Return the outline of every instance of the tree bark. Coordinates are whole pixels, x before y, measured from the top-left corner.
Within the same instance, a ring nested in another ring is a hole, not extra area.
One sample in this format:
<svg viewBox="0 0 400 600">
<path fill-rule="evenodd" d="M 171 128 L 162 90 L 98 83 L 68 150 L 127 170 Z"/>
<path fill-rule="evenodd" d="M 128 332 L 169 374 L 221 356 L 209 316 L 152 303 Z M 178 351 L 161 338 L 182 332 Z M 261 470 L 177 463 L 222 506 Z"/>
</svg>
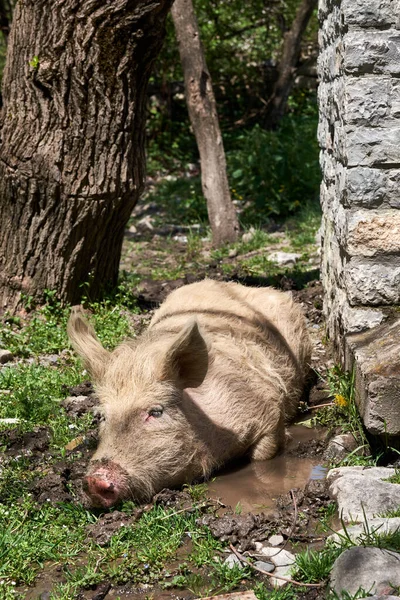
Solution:
<svg viewBox="0 0 400 600">
<path fill-rule="evenodd" d="M 226 169 L 226 163 L 224 150 L 210 74 L 207 67 L 199 33 L 198 23 L 193 8 L 192 0 L 175 0 L 171 10 L 184 74 L 186 97 L 189 115 L 200 155 L 202 187 L 206 200 L 210 225 L 212 230 L 213 244 L 219 246 L 227 242 L 233 242 L 238 238 L 239 227 L 235 209 L 231 199 Z"/>
<path fill-rule="evenodd" d="M 268 104 L 266 123 L 267 128 L 273 129 L 276 128 L 284 114 L 288 98 L 291 92 L 294 82 L 296 74 L 296 68 L 300 57 L 301 47 L 301 40 L 313 12 L 317 5 L 317 0 L 302 0 L 299 6 L 291 27 L 284 35 L 282 54 L 277 69 L 278 73 L 278 77 L 273 89 L 273 92 Z"/>
<path fill-rule="evenodd" d="M 106 284 L 116 284 L 125 225 L 143 187 L 145 162 L 144 135 L 146 88 L 152 64 L 161 46 L 164 34 L 164 22 L 172 0 L 52 0 L 20 0 L 15 10 L 9 42 L 8 57 L 3 80 L 3 109 L 1 123 L 0 169 L 0 309 L 17 309 L 22 293 L 39 298 L 45 289 L 55 290 L 62 301 L 73 303 L 80 300 L 82 284 L 87 283 L 91 299 L 97 297 Z"/>
</svg>

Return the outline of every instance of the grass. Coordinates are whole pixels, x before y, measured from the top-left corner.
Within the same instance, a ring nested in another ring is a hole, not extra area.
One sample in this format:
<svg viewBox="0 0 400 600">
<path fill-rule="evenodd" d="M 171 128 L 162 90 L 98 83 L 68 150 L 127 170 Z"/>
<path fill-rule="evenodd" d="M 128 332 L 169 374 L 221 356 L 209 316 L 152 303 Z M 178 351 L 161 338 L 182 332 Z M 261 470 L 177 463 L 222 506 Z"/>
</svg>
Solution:
<svg viewBox="0 0 400 600">
<path fill-rule="evenodd" d="M 327 386 L 333 399 L 332 405 L 324 408 L 317 412 L 315 419 L 317 424 L 333 429 L 340 427 L 343 433 L 351 433 L 354 437 L 357 443 L 357 448 L 337 464 L 333 462 L 332 466 L 371 466 L 375 465 L 379 457 L 375 457 L 370 454 L 365 454 L 365 450 L 369 450 L 369 445 L 366 436 L 362 421 L 355 402 L 355 376 L 354 372 L 347 372 L 337 365 L 328 370 L 326 381 Z"/>
<path fill-rule="evenodd" d="M 333 564 L 343 550 L 340 548 L 328 545 L 322 550 L 316 551 L 308 549 L 297 554 L 295 560 L 295 565 L 293 568 L 293 578 L 298 581 L 306 583 L 319 583 L 328 580 Z"/>
</svg>

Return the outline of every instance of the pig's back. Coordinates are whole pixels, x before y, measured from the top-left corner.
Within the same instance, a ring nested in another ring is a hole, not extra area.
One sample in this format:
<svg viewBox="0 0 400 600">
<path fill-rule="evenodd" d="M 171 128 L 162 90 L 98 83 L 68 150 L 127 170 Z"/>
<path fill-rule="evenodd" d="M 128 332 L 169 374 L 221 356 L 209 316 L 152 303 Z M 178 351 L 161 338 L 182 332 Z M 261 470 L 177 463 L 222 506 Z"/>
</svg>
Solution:
<svg viewBox="0 0 400 600">
<path fill-rule="evenodd" d="M 305 320 L 300 307 L 292 299 L 290 294 L 266 287 L 262 288 L 252 288 L 231 282 L 220 282 L 212 280 L 206 280 L 182 287 L 172 292 L 153 316 L 150 326 L 159 328 L 184 325 L 189 318 L 196 317 L 201 327 L 212 336 L 223 335 L 226 331 L 231 336 L 246 337 L 262 343 L 268 339 L 280 347 L 278 351 L 292 354 L 301 370 L 306 370 L 310 359 L 310 344 L 305 325 Z"/>
</svg>

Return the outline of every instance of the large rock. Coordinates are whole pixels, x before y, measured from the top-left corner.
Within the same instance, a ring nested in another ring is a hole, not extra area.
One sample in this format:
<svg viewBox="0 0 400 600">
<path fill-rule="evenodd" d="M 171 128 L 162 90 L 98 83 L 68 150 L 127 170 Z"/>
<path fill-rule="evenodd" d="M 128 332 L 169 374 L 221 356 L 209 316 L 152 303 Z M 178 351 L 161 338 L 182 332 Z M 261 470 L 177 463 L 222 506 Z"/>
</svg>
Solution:
<svg viewBox="0 0 400 600">
<path fill-rule="evenodd" d="M 344 529 L 339 530 L 335 534 L 331 535 L 328 539 L 335 543 L 340 545 L 345 540 L 349 540 L 359 543 L 368 543 L 367 540 L 390 533 L 400 532 L 400 517 L 395 517 L 393 518 L 373 518 L 355 525 L 350 525 Z"/>
<path fill-rule="evenodd" d="M 361 522 L 394 510 L 397 510 L 400 504 L 400 485 L 386 481 L 397 472 L 394 468 L 376 467 L 366 468 L 362 467 L 343 467 L 328 471 L 327 479 L 331 495 L 337 500 L 339 513 L 345 522 L 356 521 Z"/>
<path fill-rule="evenodd" d="M 355 363 L 356 402 L 367 430 L 373 435 L 400 436 L 400 318 L 388 321 L 371 330 L 346 336 L 346 360 L 348 369 Z"/>
<path fill-rule="evenodd" d="M 339 597 L 345 592 L 352 596 L 361 588 L 368 594 L 387 594 L 394 590 L 393 588 L 400 585 L 400 554 L 386 550 L 373 547 L 354 547 L 343 552 L 335 562 L 331 574 L 331 586 Z"/>
</svg>

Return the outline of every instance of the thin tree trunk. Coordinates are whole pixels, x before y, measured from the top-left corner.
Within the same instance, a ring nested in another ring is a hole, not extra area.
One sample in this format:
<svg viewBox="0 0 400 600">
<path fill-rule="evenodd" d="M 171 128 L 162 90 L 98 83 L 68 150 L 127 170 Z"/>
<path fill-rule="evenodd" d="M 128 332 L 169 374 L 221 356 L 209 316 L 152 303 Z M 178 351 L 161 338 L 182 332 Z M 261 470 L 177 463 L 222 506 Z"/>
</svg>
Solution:
<svg viewBox="0 0 400 600">
<path fill-rule="evenodd" d="M 98 296 L 105 284 L 116 284 L 125 225 L 143 187 L 145 162 L 144 135 L 146 89 L 151 66 L 162 44 L 165 18 L 172 0 L 52 0 L 25 0 L 17 4 L 11 29 L 7 63 L 3 80 L 3 103 L 0 156 L 0 310 L 17 308 L 22 293 L 39 297 L 46 288 L 56 290 L 61 301 L 78 302 L 85 282 L 92 298 Z"/>
<path fill-rule="evenodd" d="M 233 242 L 238 238 L 239 227 L 235 209 L 231 199 L 226 169 L 226 163 L 224 150 L 210 74 L 207 67 L 199 33 L 198 23 L 193 8 L 192 0 L 175 0 L 171 10 L 184 74 L 187 105 L 190 119 L 196 139 L 200 155 L 202 187 L 207 203 L 208 214 L 211 227 L 214 245 L 219 246 L 227 242 Z"/>
<path fill-rule="evenodd" d="M 283 45 L 281 58 L 278 65 L 278 77 L 273 89 L 272 97 L 270 98 L 266 118 L 266 126 L 272 129 L 276 127 L 284 114 L 288 98 L 291 92 L 294 82 L 296 74 L 296 68 L 300 57 L 301 47 L 301 40 L 313 12 L 317 5 L 317 0 L 302 0 L 299 6 L 291 27 L 284 35 Z"/>
</svg>

